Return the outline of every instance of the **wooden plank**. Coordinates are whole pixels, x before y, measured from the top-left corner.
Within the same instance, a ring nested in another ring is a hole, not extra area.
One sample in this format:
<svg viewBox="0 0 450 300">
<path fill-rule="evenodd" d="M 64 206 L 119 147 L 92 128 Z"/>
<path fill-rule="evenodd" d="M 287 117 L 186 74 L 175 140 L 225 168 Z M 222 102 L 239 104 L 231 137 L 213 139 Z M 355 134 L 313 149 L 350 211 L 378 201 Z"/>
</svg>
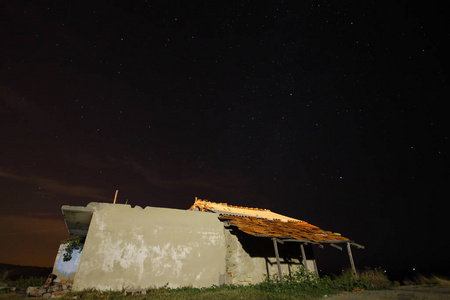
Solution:
<svg viewBox="0 0 450 300">
<path fill-rule="evenodd" d="M 330 246 L 331 246 L 341 251 L 343 250 L 342 247 L 336 245 L 331 243 Z"/>
<path fill-rule="evenodd" d="M 278 250 L 277 244 L 277 240 L 276 238 L 272 238 L 274 246 L 275 253 L 276 257 L 278 270 L 279 280 L 280 283 L 283 283 L 283 279 L 282 274 L 280 260 Z"/>
<path fill-rule="evenodd" d="M 351 250 L 351 247 L 349 242 L 347 242 L 347 250 L 349 255 L 350 263 L 356 280 L 357 278 L 358 280 L 358 277 L 355 266 Z"/>
<path fill-rule="evenodd" d="M 365 249 L 365 246 L 352 242 L 350 242 L 350 244 L 360 249 Z"/>
</svg>

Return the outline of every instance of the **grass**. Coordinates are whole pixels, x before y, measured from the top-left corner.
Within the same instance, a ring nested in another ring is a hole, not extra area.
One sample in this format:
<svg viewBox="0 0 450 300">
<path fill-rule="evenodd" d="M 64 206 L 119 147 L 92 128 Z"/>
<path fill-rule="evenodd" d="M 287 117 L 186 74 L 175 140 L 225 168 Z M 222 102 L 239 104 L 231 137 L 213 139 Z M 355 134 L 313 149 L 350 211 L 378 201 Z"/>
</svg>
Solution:
<svg viewBox="0 0 450 300">
<path fill-rule="evenodd" d="M 124 291 L 112 292 L 102 292 L 93 290 L 71 293 L 66 295 L 65 299 L 93 299 L 184 299 L 283 299 L 318 299 L 328 295 L 336 294 L 342 292 L 350 292 L 355 290 L 380 289 L 385 289 L 397 285 L 389 281 L 381 269 L 367 269 L 359 274 L 359 279 L 355 279 L 353 275 L 350 271 L 338 276 L 318 278 L 318 277 L 308 273 L 303 268 L 298 271 L 289 276 L 285 276 L 282 284 L 278 283 L 276 276 L 258 284 L 248 285 L 229 285 L 215 286 L 208 288 L 197 288 L 187 287 L 171 289 L 165 287 L 152 289 L 147 295 L 141 295 L 125 296 Z"/>
<path fill-rule="evenodd" d="M 319 299 L 327 295 L 363 290 L 389 289 L 400 284 L 389 281 L 384 272 L 380 268 L 373 269 L 367 268 L 359 274 L 359 279 L 355 279 L 350 270 L 338 276 L 326 276 L 319 278 L 308 273 L 301 269 L 289 276 L 283 276 L 284 284 L 278 284 L 276 276 L 269 278 L 264 282 L 252 285 L 225 285 L 206 288 L 198 288 L 186 287 L 171 289 L 166 287 L 154 288 L 146 295 L 140 294 L 125 296 L 124 291 L 108 292 L 89 290 L 67 294 L 63 299 L 78 299 L 82 300 L 97 299 L 178 299 L 277 299 Z M 0 273 L 0 280 L 18 288 L 18 292 L 13 293 L 0 291 L 0 300 L 7 299 L 22 299 L 26 296 L 22 291 L 29 286 L 39 286 L 44 284 L 46 278 L 31 277 L 8 281 L 8 274 Z M 404 283 L 408 285 L 450 285 L 450 280 L 432 275 L 428 277 L 419 275 L 413 279 Z"/>
<path fill-rule="evenodd" d="M 93 290 L 69 293 L 63 299 L 154 299 L 249 299 L 318 299 L 328 295 L 357 290 L 386 289 L 397 285 L 389 281 L 381 269 L 367 269 L 359 274 L 359 279 L 355 279 L 351 271 L 348 271 L 339 276 L 325 276 L 321 278 L 311 274 L 302 268 L 288 276 L 285 274 L 283 284 L 278 283 L 277 276 L 272 277 L 261 283 L 250 285 L 229 285 L 215 286 L 207 288 L 200 288 L 186 287 L 171 289 L 166 287 L 154 288 L 147 294 L 138 294 L 130 296 L 125 296 L 124 291 L 108 292 L 104 292 Z M 30 286 L 42 286 L 45 282 L 46 278 L 31 278 L 17 280 L 8 282 L 8 286 L 14 286 L 23 293 L 0 293 L 0 299 L 23 299 L 24 295 L 23 290 Z M 8 274 L 0 274 L 0 277 L 7 281 Z"/>
<path fill-rule="evenodd" d="M 34 277 L 36 276 L 25 277 L 21 276 L 17 278 L 16 274 L 9 270 L 0 272 L 0 282 L 6 285 L 9 288 L 0 289 L 0 299 L 23 299 L 25 296 L 24 290 L 30 286 L 41 286 L 45 284 L 47 277 Z M 14 288 L 15 292 L 10 291 Z"/>
<path fill-rule="evenodd" d="M 28 277 L 20 276 L 19 278 L 15 279 L 11 279 L 12 277 L 12 272 L 8 270 L 6 271 L 0 272 L 0 282 L 1 282 L 5 283 L 8 287 L 13 288 L 15 288 L 19 290 L 23 290 L 30 286 L 41 286 L 45 284 L 47 278 L 45 277 L 38 277 L 32 276 Z"/>
<path fill-rule="evenodd" d="M 445 278 L 439 277 L 435 275 L 427 276 L 422 275 L 418 274 L 420 275 L 415 276 L 412 280 L 410 279 L 405 280 L 404 283 L 406 285 L 444 285 L 449 286 L 450 284 L 450 280 Z"/>
</svg>

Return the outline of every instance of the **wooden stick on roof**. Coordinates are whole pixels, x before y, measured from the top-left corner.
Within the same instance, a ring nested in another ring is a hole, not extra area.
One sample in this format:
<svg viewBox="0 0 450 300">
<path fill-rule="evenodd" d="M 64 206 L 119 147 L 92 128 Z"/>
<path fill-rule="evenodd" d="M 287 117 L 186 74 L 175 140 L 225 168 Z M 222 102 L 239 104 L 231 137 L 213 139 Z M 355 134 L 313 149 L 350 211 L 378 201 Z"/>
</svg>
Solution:
<svg viewBox="0 0 450 300">
<path fill-rule="evenodd" d="M 116 190 L 113 204 L 117 203 L 116 202 L 118 191 L 119 190 Z"/>
</svg>

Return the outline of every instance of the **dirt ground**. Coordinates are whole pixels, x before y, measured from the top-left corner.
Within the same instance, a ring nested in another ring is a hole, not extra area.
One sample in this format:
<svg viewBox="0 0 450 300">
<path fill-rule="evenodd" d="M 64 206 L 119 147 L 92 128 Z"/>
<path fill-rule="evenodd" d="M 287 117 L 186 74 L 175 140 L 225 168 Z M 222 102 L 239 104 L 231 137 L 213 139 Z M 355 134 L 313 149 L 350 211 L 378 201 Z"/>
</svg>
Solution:
<svg viewBox="0 0 450 300">
<path fill-rule="evenodd" d="M 391 299 L 406 300 L 413 299 L 439 300 L 450 299 L 450 285 L 419 285 L 415 286 L 402 286 L 394 288 L 390 290 L 366 291 L 347 293 L 326 297 L 322 298 L 329 300 L 360 300 Z"/>
</svg>

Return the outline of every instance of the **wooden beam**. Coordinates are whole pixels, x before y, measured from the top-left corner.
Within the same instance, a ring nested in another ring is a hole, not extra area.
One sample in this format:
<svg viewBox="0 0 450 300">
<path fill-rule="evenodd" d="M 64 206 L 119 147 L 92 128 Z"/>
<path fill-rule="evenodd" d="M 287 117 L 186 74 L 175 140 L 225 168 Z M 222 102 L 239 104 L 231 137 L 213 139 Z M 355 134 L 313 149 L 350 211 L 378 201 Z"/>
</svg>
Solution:
<svg viewBox="0 0 450 300">
<path fill-rule="evenodd" d="M 356 280 L 357 278 L 358 280 L 358 277 L 355 266 L 351 250 L 351 247 L 349 242 L 347 242 L 347 249 L 350 261 L 351 266 Z"/>
<path fill-rule="evenodd" d="M 365 246 L 352 242 L 350 242 L 350 244 L 360 249 L 365 249 Z"/>
<path fill-rule="evenodd" d="M 304 244 L 303 243 L 301 244 L 300 245 L 302 257 L 302 261 L 303 265 L 307 271 L 306 258 L 306 256 L 304 248 Z"/>
<path fill-rule="evenodd" d="M 283 244 L 284 244 L 284 241 L 280 239 L 275 238 L 278 243 Z"/>
<path fill-rule="evenodd" d="M 282 241 L 287 242 L 294 242 L 305 243 L 309 242 L 309 240 L 305 240 L 291 239 L 285 239 Z"/>
<path fill-rule="evenodd" d="M 275 253 L 276 257 L 278 270 L 279 282 L 282 283 L 283 283 L 283 279 L 282 274 L 280 260 L 278 250 L 277 244 L 277 240 L 276 238 L 272 238 L 274 246 Z"/>
<path fill-rule="evenodd" d="M 331 246 L 341 251 L 343 250 L 342 247 L 335 245 L 337 244 L 330 243 L 330 247 Z"/>
<path fill-rule="evenodd" d="M 321 248 L 323 248 L 323 245 L 319 243 L 308 240 L 304 240 L 290 239 L 285 239 L 282 241 L 287 242 L 297 242 L 305 244 L 305 245 L 310 244 L 316 245 Z"/>
</svg>

